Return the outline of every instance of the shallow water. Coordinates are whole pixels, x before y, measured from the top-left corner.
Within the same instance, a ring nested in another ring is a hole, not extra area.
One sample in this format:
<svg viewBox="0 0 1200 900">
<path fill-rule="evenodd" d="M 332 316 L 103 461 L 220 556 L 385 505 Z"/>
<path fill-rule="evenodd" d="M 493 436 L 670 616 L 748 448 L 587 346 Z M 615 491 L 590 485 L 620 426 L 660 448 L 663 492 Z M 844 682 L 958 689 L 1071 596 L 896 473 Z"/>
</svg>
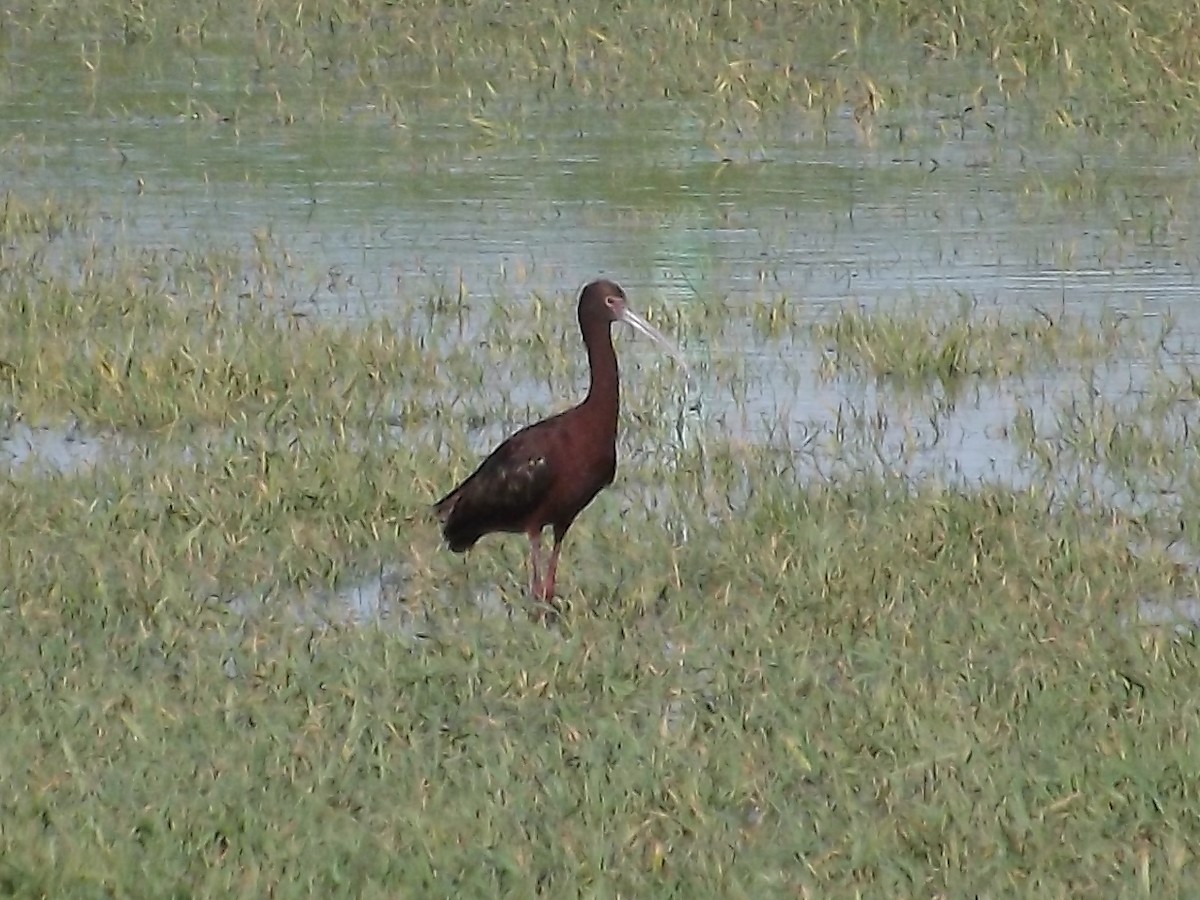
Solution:
<svg viewBox="0 0 1200 900">
<path fill-rule="evenodd" d="M 638 309 L 662 315 L 723 299 L 730 321 L 684 347 L 697 377 L 663 432 L 685 450 L 715 437 L 791 447 L 799 478 L 874 469 L 917 479 L 1033 485 L 1047 475 L 1011 435 L 1022 414 L 1052 435 L 1066 411 L 1102 396 L 1124 402 L 1135 419 L 1145 374 L 1192 366 L 1200 328 L 1197 280 L 1200 275 L 1200 181 L 1193 151 L 1066 136 L 1051 142 L 1030 134 L 1018 113 L 996 106 L 968 117 L 959 108 L 930 109 L 923 138 L 900 141 L 883 131 L 864 136 L 847 109 L 815 129 L 808 118 L 745 132 L 703 124 L 685 107 L 660 101 L 629 108 L 583 98 L 517 97 L 520 113 L 506 129 L 484 127 L 453 102 L 413 102 L 402 123 L 333 89 L 318 98 L 331 112 L 289 122 L 274 115 L 265 93 L 220 75 L 227 61 L 212 47 L 187 69 L 148 45 L 91 77 L 81 71 L 78 45 L 10 46 L 11 85 L 0 98 L 0 157 L 17 191 L 79 198 L 94 210 L 93 237 L 134 247 L 201 251 L 210 246 L 285 258 L 287 264 L 267 276 L 250 271 L 234 290 L 290 311 L 367 320 L 396 314 L 398 297 L 437 290 L 464 300 L 463 338 L 481 337 L 497 300 L 531 307 L 535 297 L 563 299 L 536 326 L 550 340 L 576 341 L 571 303 L 579 285 L 601 274 L 621 281 Z M 1067 365 L 991 381 L 967 379 L 952 395 L 935 383 L 916 393 L 852 374 L 826 375 L 827 351 L 807 336 L 806 326 L 846 308 L 897 310 L 914 301 L 923 305 L 1074 314 L 1084 323 L 1117 314 L 1153 327 L 1168 315 L 1178 323 L 1168 342 L 1091 365 Z M 58 470 L 92 464 L 118 446 L 107 436 L 20 427 L 8 431 L 0 447 L 11 468 L 39 465 Z M 634 391 L 669 382 L 645 343 L 622 337 L 620 353 Z M 793 325 L 782 337 L 761 337 L 751 323 L 755 309 L 783 297 Z M 507 395 L 534 412 L 562 407 L 543 385 L 506 384 Z M 1087 477 L 1113 503 L 1171 503 L 1171 494 L 1136 499 L 1095 466 Z M 385 576 L 346 601 L 367 616 L 391 581 Z M 471 441 L 481 453 L 519 421 L 478 428 Z"/>
<path fill-rule="evenodd" d="M 41 473 L 65 473 L 92 466 L 128 449 L 116 436 L 91 433 L 76 423 L 68 427 L 33 427 L 23 424 L 11 424 L 0 436 L 0 467 L 6 467 L 11 471 L 33 471 Z"/>
</svg>

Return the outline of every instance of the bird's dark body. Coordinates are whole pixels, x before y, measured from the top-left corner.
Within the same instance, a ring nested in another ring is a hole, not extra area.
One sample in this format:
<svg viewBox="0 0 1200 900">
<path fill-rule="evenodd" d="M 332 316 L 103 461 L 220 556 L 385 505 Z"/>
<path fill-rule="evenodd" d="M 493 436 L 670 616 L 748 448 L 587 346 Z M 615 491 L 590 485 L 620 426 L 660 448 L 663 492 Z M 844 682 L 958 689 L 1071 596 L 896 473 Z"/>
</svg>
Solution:
<svg viewBox="0 0 1200 900">
<path fill-rule="evenodd" d="M 602 489 L 613 483 L 616 469 L 615 437 L 599 435 L 578 406 L 561 414 L 528 427 L 514 434 L 492 452 L 463 484 L 436 505 L 435 510 L 443 519 L 443 533 L 451 550 L 461 552 L 468 550 L 484 535 L 495 532 L 530 533 L 551 525 L 558 536 L 564 534 L 576 517 Z"/>
<path fill-rule="evenodd" d="M 491 453 L 463 483 L 440 500 L 434 507 L 450 549 L 465 552 L 486 534 L 498 532 L 523 533 L 530 539 L 532 586 L 536 598 L 549 602 L 554 592 L 555 575 L 562 538 L 578 515 L 602 489 L 613 482 L 616 470 L 616 436 L 619 408 L 619 374 L 610 332 L 611 322 L 624 321 L 663 344 L 670 346 L 651 326 L 627 308 L 624 292 L 612 281 L 596 281 L 583 288 L 578 305 L 578 318 L 591 372 L 588 395 L 578 406 L 516 432 Z M 553 528 L 554 542 L 544 579 L 539 573 L 541 532 L 547 525 Z"/>
</svg>

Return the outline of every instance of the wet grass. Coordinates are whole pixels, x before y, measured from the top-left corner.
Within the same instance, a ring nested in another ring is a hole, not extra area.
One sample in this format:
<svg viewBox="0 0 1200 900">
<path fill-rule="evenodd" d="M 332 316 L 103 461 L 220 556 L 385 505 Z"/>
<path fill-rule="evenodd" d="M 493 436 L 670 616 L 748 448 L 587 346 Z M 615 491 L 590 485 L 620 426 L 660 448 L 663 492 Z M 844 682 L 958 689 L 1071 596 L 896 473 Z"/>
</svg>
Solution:
<svg viewBox="0 0 1200 900">
<path fill-rule="evenodd" d="M 981 311 L 966 297 L 946 303 L 930 297 L 914 308 L 896 311 L 848 309 L 812 326 L 814 340 L 827 344 L 827 370 L 830 375 L 852 372 L 906 383 L 937 381 L 951 386 L 968 377 L 1005 378 L 1069 365 L 1100 362 L 1120 351 L 1132 355 L 1139 343 L 1153 348 L 1162 340 L 1157 336 L 1137 333 L 1128 317 L 1072 315 L 1064 311 L 1054 315 L 1041 311 Z"/>
<path fill-rule="evenodd" d="M 1137 422 L 1112 404 L 1017 413 L 1009 438 L 1036 474 L 1028 486 L 898 478 L 859 462 L 879 452 L 871 420 L 826 422 L 809 443 L 734 440 L 699 412 L 698 435 L 676 442 L 680 373 L 621 340 L 627 390 L 619 481 L 579 519 L 563 557 L 563 620 L 547 628 L 528 615 L 521 541 L 488 539 L 465 562 L 442 549 L 424 510 L 502 432 L 555 408 L 581 384 L 571 297 L 507 296 L 502 306 L 437 292 L 401 296 L 391 315 L 345 324 L 304 316 L 272 287 L 290 277 L 286 253 L 148 252 L 99 242 L 83 212 L 66 224 L 52 198 L 6 234 L 0 331 L 6 420 L 121 440 L 79 468 L 10 467 L 0 485 L 4 735 L 0 739 L 0 886 L 12 896 L 175 895 L 643 895 L 1179 894 L 1195 881 L 1198 653 L 1193 632 L 1137 624 L 1143 600 L 1186 601 L 1200 589 L 1167 541 L 1195 534 L 1197 464 L 1186 446 L 1193 378 L 1148 356 L 1140 395 L 1154 416 Z M 918 381 L 944 377 L 924 334 L 962 349 L 953 377 L 1009 380 L 1047 368 L 1128 364 L 1128 333 L 1116 322 L 1088 330 L 1067 317 L 842 315 L 813 331 L 778 297 L 748 317 L 649 309 L 679 341 L 720 339 L 719 322 L 756 333 L 761 351 L 810 343 L 792 378 L 832 342 L 844 378 L 875 379 L 879 358 Z M 1169 471 L 1181 501 L 1170 513 L 1133 515 L 1106 499 L 1082 473 L 1154 478 Z M 747 368 L 699 364 L 699 393 L 754 394 Z M 390 571 L 388 609 L 355 622 L 344 597 Z"/>
<path fill-rule="evenodd" d="M 1200 469 L 1194 449 L 1195 349 L 1168 324 L 950 302 L 811 317 L 812 309 L 770 286 L 777 238 L 768 227 L 755 300 L 699 283 L 689 304 L 638 293 L 634 304 L 694 355 L 695 385 L 625 335 L 618 340 L 625 385 L 619 477 L 572 529 L 559 579 L 566 613 L 548 628 L 529 615 L 521 540 L 489 538 L 465 560 L 442 549 L 425 509 L 507 431 L 566 405 L 583 383 L 569 279 L 542 297 L 511 283 L 415 287 L 378 273 L 375 292 L 282 247 L 265 225 L 242 244 L 123 242 L 122 197 L 172 189 L 171 174 L 254 186 L 325 170 L 320 154 L 383 146 L 405 179 L 366 156 L 352 168 L 376 204 L 401 180 L 420 196 L 442 170 L 483 184 L 493 174 L 468 163 L 519 141 L 554 143 L 538 125 L 549 115 L 589 139 L 554 158 L 636 159 L 651 175 L 563 170 L 561 197 L 625 197 L 618 224 L 670 224 L 708 173 L 756 189 L 763 146 L 859 147 L 849 167 L 908 166 L 908 147 L 971 135 L 1018 179 L 1020 225 L 1067 213 L 1102 235 L 1099 251 L 1076 235 L 1035 247 L 1059 268 L 1117 266 L 1134 247 L 1169 257 L 1191 231 L 1191 172 L 1119 173 L 1144 144 L 1195 137 L 1196 29 L 1172 4 L 933 7 L 904 3 L 583 7 L 509 4 L 182 3 L 158 7 L 94 0 L 7 10 L 2 71 L 16 122 L 53 90 L 55 108 L 101 127 L 120 191 L 69 198 L 8 193 L 0 207 L 0 709 L 0 893 L 16 896 L 881 896 L 1184 895 L 1197 881 L 1197 629 Z M 995 391 L 1010 419 L 982 418 L 1017 466 L 996 479 L 907 474 L 906 464 L 943 446 L 951 426 L 971 429 L 970 392 Z M 660 115 L 693 127 L 711 153 L 682 185 L 675 160 L 638 129 Z M 25 176 L 71 158 L 71 142 L 5 131 L 0 159 Z M 1117 137 L 1049 176 L 1026 136 Z M 208 161 L 215 130 L 284 152 Z M 846 228 L 855 202 L 840 183 L 808 187 Z M 8 446 L 36 433 L 69 463 L 49 466 Z M 834 408 L 790 409 L 829 382 L 850 387 Z M 171 152 L 119 135 L 128 122 L 171 136 Z M 772 390 L 760 430 L 724 427 Z M 910 190 L 945 189 L 934 164 L 902 176 Z M 378 591 L 380 607 L 355 611 L 349 598 Z M 340 145 L 312 139 L 323 128 L 345 134 Z M 607 142 L 595 123 L 622 120 Z"/>
<path fill-rule="evenodd" d="M 263 118 L 284 125 L 304 119 L 378 122 L 402 128 L 425 108 L 454 104 L 482 143 L 516 135 L 520 120 L 546 98 L 590 100 L 615 108 L 635 97 L 688 105 L 719 134 L 768 117 L 809 113 L 803 127 L 819 132 L 845 118 L 864 140 L 884 140 L 973 128 L 1010 109 L 1036 129 L 1108 133 L 1137 127 L 1159 136 L 1192 134 L 1196 111 L 1197 43 L 1186 12 L 1163 0 L 1132 8 L 1075 3 L 1035 4 L 979 3 L 970 10 L 884 0 L 860 7 L 837 3 L 690 3 L 668 9 L 652 2 L 627 3 L 618 12 L 605 6 L 474 4 L 450 15 L 437 3 L 263 2 L 254 5 L 188 2 L 157 10 L 138 4 L 87 1 L 10 10 L 4 27 L 34 53 L 68 46 L 86 98 L 99 110 L 111 104 L 113 84 L 141 70 L 147 89 L 132 93 L 141 114 L 173 114 L 246 126 Z M 10 68 L 22 86 L 39 76 L 19 53 Z M 190 86 L 210 82 L 229 88 L 217 105 Z M 940 113 L 932 126 L 921 113 L 932 106 Z"/>
</svg>

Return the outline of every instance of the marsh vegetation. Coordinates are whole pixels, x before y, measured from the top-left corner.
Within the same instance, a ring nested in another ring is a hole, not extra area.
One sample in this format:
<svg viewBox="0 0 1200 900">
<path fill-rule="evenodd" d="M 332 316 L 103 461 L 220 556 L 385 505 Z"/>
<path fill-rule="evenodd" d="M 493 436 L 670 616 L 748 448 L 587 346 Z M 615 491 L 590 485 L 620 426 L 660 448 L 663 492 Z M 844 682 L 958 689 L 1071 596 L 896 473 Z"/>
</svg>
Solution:
<svg viewBox="0 0 1200 900">
<path fill-rule="evenodd" d="M 16 896 L 1173 896 L 1198 881 L 1198 454 L 1197 33 L 1179 4 L 975 4 L 970 11 L 907 3 L 625 3 L 621 10 L 565 4 L 84 2 L 7 8 L 1 21 L 0 165 L 0 552 L 0 893 Z M 618 339 L 624 386 L 618 481 L 574 525 L 563 558 L 564 617 L 548 628 L 528 615 L 521 540 L 487 539 L 464 561 L 442 549 L 427 507 L 506 432 L 575 401 L 586 377 L 572 311 L 580 284 L 611 275 L 690 358 L 692 382 L 633 340 Z"/>
</svg>

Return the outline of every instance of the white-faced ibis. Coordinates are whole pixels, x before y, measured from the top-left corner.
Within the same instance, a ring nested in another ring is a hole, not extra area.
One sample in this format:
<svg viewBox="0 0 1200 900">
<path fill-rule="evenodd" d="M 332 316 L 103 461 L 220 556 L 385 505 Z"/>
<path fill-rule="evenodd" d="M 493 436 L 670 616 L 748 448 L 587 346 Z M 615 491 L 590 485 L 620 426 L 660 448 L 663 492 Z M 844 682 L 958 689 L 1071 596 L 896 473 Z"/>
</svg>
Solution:
<svg viewBox="0 0 1200 900">
<path fill-rule="evenodd" d="M 531 590 L 536 601 L 549 604 L 554 596 L 556 571 L 563 538 L 576 517 L 615 476 L 619 389 L 618 367 L 610 332 L 610 323 L 621 320 L 646 335 L 682 361 L 678 352 L 665 337 L 628 307 L 624 291 L 612 281 L 602 280 L 585 285 L 578 303 L 578 319 L 590 366 L 590 388 L 584 400 L 574 408 L 520 430 L 497 447 L 466 480 L 434 506 L 450 550 L 464 553 L 486 534 L 497 532 L 526 533 L 530 543 Z M 553 545 L 543 577 L 542 571 L 541 534 L 546 526 L 553 527 Z"/>
</svg>

